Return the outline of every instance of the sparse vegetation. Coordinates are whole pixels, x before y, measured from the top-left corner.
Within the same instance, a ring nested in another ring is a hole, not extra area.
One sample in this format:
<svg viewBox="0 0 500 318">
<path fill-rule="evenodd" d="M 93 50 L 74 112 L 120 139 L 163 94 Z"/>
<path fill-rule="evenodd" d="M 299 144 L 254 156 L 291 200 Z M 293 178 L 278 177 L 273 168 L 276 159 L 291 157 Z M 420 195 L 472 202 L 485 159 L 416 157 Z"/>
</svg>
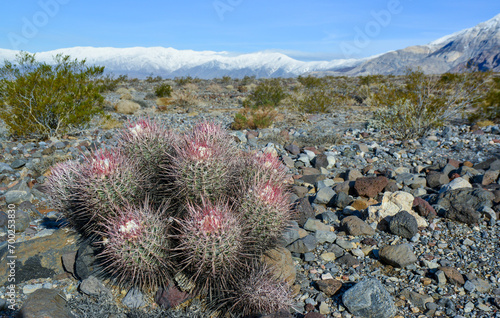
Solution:
<svg viewBox="0 0 500 318">
<path fill-rule="evenodd" d="M 488 86 L 489 88 L 486 93 L 484 99 L 483 99 L 475 105 L 474 110 L 469 116 L 469 119 L 473 122 L 488 120 L 498 122 L 500 119 L 500 77 L 496 77 L 491 79 Z"/>
<path fill-rule="evenodd" d="M 69 56 L 58 55 L 54 57 L 55 66 L 37 61 L 34 54 L 23 52 L 18 55 L 15 62 L 5 61 L 5 65 L 0 70 L 0 117 L 8 126 L 11 133 L 19 136 L 43 138 L 64 134 L 75 128 L 82 128 L 91 120 L 94 115 L 102 113 L 103 98 L 100 94 L 102 83 L 101 81 L 104 67 L 94 66 L 86 66 L 84 61 L 71 60 Z"/>
<path fill-rule="evenodd" d="M 386 83 L 379 93 L 375 95 L 374 102 L 379 109 L 374 113 L 374 120 L 378 122 L 381 127 L 391 130 L 397 138 L 406 139 L 424 136 L 429 129 L 438 127 L 461 114 L 464 114 L 465 110 L 475 104 L 479 97 L 477 92 L 483 82 L 484 74 L 471 72 L 460 74 L 446 74 L 440 77 L 426 75 L 420 70 L 409 70 L 403 78 L 403 85 L 398 85 L 393 82 Z"/>
<path fill-rule="evenodd" d="M 170 85 L 163 83 L 165 84 L 161 84 L 155 88 L 155 93 L 157 97 L 171 97 L 172 93 L 172 88 Z"/>
</svg>

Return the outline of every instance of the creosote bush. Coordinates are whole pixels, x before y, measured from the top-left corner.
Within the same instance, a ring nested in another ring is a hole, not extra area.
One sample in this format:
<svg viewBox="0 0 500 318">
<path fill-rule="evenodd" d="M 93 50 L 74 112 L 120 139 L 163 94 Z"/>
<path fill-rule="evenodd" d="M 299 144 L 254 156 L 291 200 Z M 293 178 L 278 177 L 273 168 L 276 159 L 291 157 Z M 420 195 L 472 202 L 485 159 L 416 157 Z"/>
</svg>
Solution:
<svg viewBox="0 0 500 318">
<path fill-rule="evenodd" d="M 428 76 L 419 70 L 413 71 L 409 69 L 404 77 L 402 86 L 392 83 L 385 84 L 379 93 L 375 95 L 374 104 L 379 108 L 374 115 L 374 120 L 380 127 L 391 130 L 397 138 L 404 139 L 422 137 L 431 129 L 441 126 L 451 119 L 464 114 L 466 109 L 474 105 L 479 97 L 478 91 L 483 84 L 484 74 L 477 72 L 468 72 L 461 74 L 446 74 L 440 77 Z"/>
<path fill-rule="evenodd" d="M 0 70 L 0 117 L 8 126 L 11 133 L 19 136 L 43 138 L 64 134 L 69 132 L 73 129 L 84 127 L 97 114 L 101 114 L 103 99 L 99 92 L 110 83 L 106 80 L 102 82 L 103 67 L 85 65 L 85 61 L 71 60 L 69 56 L 58 55 L 54 57 L 54 65 L 36 61 L 35 54 L 19 53 L 15 62 L 5 61 L 4 65 Z"/>
<path fill-rule="evenodd" d="M 155 88 L 155 92 L 156 96 L 161 97 L 159 98 L 166 97 L 171 97 L 172 93 L 172 88 L 170 85 L 166 84 L 161 84 Z"/>
<path fill-rule="evenodd" d="M 236 316 L 253 313 L 268 313 L 289 306 L 291 298 L 288 286 L 271 275 L 271 270 L 262 263 L 262 254 L 275 247 L 292 214 L 288 201 L 288 190 L 285 182 L 287 170 L 278 159 L 269 154 L 244 152 L 236 147 L 232 137 L 218 125 L 205 122 L 196 125 L 192 130 L 182 134 L 175 133 L 160 123 L 149 119 L 141 119 L 130 124 L 119 136 L 119 142 L 115 148 L 96 151 L 82 162 L 72 161 L 57 164 L 48 178 L 47 190 L 53 205 L 64 213 L 69 224 L 84 237 L 92 241 L 103 273 L 119 286 L 137 287 L 149 293 L 176 283 L 181 289 L 203 298 L 208 307 Z"/>
</svg>

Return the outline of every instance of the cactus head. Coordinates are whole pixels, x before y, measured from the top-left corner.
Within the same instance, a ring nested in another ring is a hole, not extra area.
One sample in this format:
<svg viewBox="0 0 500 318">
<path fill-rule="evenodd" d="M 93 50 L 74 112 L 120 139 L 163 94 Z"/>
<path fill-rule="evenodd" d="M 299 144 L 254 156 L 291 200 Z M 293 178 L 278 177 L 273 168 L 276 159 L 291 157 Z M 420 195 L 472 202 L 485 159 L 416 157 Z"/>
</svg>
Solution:
<svg viewBox="0 0 500 318">
<path fill-rule="evenodd" d="M 189 204 L 186 217 L 179 221 L 179 237 L 178 255 L 182 268 L 193 275 L 193 280 L 198 289 L 204 291 L 210 291 L 215 288 L 221 290 L 229 280 L 233 280 L 242 259 L 242 230 L 238 220 L 227 203 L 219 203 L 213 204 L 204 198 L 200 206 Z"/>
<path fill-rule="evenodd" d="M 279 185 L 275 184 L 271 181 L 263 181 L 255 180 L 252 186 L 243 194 L 240 202 L 238 211 L 243 218 L 248 235 L 254 239 L 253 246 L 254 252 L 258 254 L 267 249 L 274 247 L 280 235 L 285 228 L 289 219 L 291 218 L 291 210 L 286 191 L 283 189 L 283 185 Z"/>
<path fill-rule="evenodd" d="M 181 204 L 185 204 L 190 201 L 200 204 L 202 197 L 214 202 L 222 197 L 230 198 L 236 189 L 237 177 L 237 172 L 235 168 L 235 164 L 240 157 L 238 152 L 230 145 L 219 142 L 222 137 L 218 136 L 211 138 L 204 136 L 199 136 L 200 133 L 191 133 L 193 134 L 183 136 L 178 144 L 175 145 L 175 155 L 172 160 L 172 164 L 167 167 L 165 171 L 167 176 L 173 179 L 172 193 L 178 198 L 180 198 Z"/>
<path fill-rule="evenodd" d="M 253 262 L 250 266 L 246 275 L 233 287 L 226 300 L 227 304 L 233 304 L 229 311 L 238 313 L 244 316 L 248 315 L 263 314 L 270 314 L 278 311 L 282 309 L 288 309 L 292 303 L 292 298 L 289 286 L 283 281 L 277 280 L 270 269 L 264 264 Z"/>
<path fill-rule="evenodd" d="M 120 285 L 137 287 L 146 290 L 151 290 L 159 286 L 166 286 L 170 277 L 168 271 L 169 246 L 168 235 L 168 225 L 163 218 L 165 210 L 154 211 L 147 201 L 143 207 L 128 206 L 118 210 L 117 214 L 106 222 L 100 235 L 103 239 L 96 243 L 101 249 L 98 258 L 103 268 L 103 272 L 109 275 Z"/>
<path fill-rule="evenodd" d="M 247 182 L 251 182 L 256 179 L 263 181 L 267 181 L 271 182 L 275 184 L 281 184 L 285 182 L 287 173 L 287 168 L 281 163 L 279 159 L 275 157 L 272 153 L 255 152 L 247 154 L 247 159 L 246 176 L 244 176 Z"/>
</svg>

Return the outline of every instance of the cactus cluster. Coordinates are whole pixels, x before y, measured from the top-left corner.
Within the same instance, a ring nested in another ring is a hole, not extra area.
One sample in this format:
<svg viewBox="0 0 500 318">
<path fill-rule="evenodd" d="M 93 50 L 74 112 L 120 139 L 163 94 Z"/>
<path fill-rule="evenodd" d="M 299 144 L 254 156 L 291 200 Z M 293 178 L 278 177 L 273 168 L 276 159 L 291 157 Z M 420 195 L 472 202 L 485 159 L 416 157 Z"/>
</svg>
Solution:
<svg viewBox="0 0 500 318">
<path fill-rule="evenodd" d="M 54 206 L 64 213 L 70 225 L 84 237 L 92 240 L 97 250 L 102 272 L 118 284 L 150 291 L 172 284 L 179 275 L 188 278 L 192 294 L 198 294 L 216 308 L 224 308 L 235 316 L 251 313 L 265 313 L 289 306 L 290 296 L 285 283 L 273 279 L 268 270 L 261 262 L 261 256 L 267 250 L 276 246 L 280 235 L 292 216 L 286 186 L 286 170 L 281 162 L 270 154 L 244 152 L 236 147 L 231 136 L 219 125 L 206 122 L 199 123 L 190 131 L 182 134 L 173 132 L 152 119 L 141 119 L 131 124 L 120 133 L 118 147 L 98 150 L 78 162 L 72 161 L 56 165 L 48 179 L 47 190 Z"/>
</svg>

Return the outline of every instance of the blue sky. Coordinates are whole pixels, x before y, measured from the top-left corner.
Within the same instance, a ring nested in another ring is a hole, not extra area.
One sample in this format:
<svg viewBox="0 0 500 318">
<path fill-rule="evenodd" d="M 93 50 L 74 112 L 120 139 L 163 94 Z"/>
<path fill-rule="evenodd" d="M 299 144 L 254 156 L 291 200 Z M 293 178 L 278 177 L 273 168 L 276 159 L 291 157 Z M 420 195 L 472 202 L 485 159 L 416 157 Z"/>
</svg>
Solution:
<svg viewBox="0 0 500 318">
<path fill-rule="evenodd" d="M 282 52 L 301 60 L 328 60 L 336 58 L 354 58 L 365 57 L 416 44 L 424 44 L 443 36 L 475 25 L 491 18 L 500 13 L 500 0 L 479 0 L 475 1 L 449 0 L 358 0 L 354 1 L 320 0 L 299 1 L 289 0 L 251 0 L 139 1 L 123 0 L 119 1 L 69 0 L 12 1 L 4 0 L 0 2 L 0 49 L 18 49 L 34 52 L 77 46 L 111 47 L 155 46 L 172 47 L 178 49 L 225 51 L 243 53 L 269 50 Z"/>
</svg>

